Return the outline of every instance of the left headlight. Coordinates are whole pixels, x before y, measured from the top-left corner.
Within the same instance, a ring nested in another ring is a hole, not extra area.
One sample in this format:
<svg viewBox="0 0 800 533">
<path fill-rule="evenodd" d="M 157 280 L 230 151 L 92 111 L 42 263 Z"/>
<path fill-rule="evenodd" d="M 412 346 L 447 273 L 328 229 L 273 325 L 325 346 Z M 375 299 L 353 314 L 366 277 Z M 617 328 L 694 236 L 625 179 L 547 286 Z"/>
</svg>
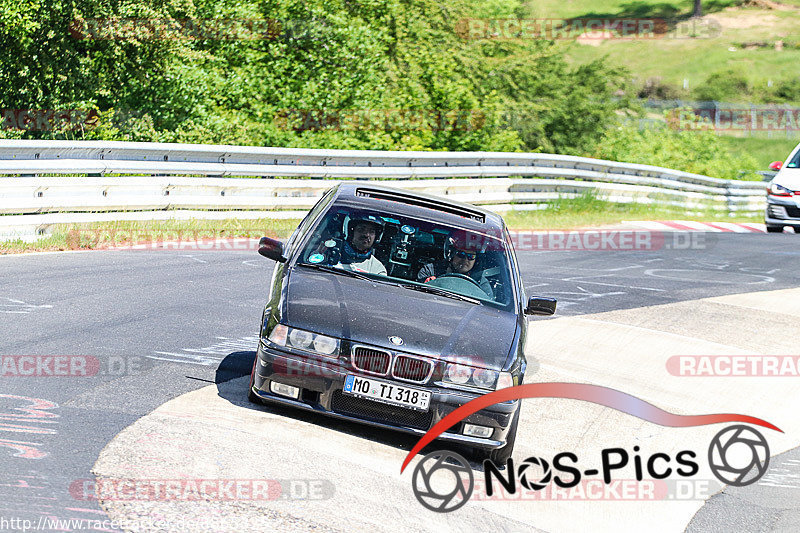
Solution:
<svg viewBox="0 0 800 533">
<path fill-rule="evenodd" d="M 275 345 L 283 347 L 288 347 L 310 352 L 327 357 L 338 357 L 340 344 L 338 339 L 296 328 L 292 328 L 282 324 L 278 324 L 273 329 L 268 338 L 269 342 Z"/>
<path fill-rule="evenodd" d="M 775 183 L 771 183 L 767 189 L 769 195 L 774 196 L 787 197 L 791 197 L 793 193 L 787 188 L 782 186 Z"/>
<path fill-rule="evenodd" d="M 442 381 L 445 385 L 450 384 L 460 387 L 464 386 L 489 391 L 513 386 L 513 378 L 511 374 L 507 372 L 501 372 L 454 363 L 449 363 L 442 377 Z"/>
</svg>

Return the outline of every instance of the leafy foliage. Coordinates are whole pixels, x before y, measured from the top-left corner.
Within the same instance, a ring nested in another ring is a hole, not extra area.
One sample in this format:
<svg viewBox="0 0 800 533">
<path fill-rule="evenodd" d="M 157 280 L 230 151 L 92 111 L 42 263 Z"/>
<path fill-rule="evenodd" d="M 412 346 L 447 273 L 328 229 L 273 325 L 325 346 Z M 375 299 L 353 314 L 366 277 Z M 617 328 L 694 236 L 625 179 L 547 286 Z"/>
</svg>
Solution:
<svg viewBox="0 0 800 533">
<path fill-rule="evenodd" d="M 750 83 L 745 72 L 739 69 L 733 68 L 715 72 L 710 75 L 703 84 L 699 85 L 694 91 L 695 96 L 698 100 L 713 101 L 711 100 L 724 101 L 729 101 L 733 99 L 740 99 L 745 98 L 752 93 Z"/>
<path fill-rule="evenodd" d="M 760 169 L 756 160 L 745 152 L 733 156 L 723 141 L 712 131 L 703 128 L 703 123 L 698 119 L 697 128 L 682 131 L 664 127 L 643 129 L 621 126 L 607 130 L 603 138 L 589 155 L 598 158 L 632 163 L 647 164 L 727 179 L 762 179 L 754 172 Z"/>
<path fill-rule="evenodd" d="M 0 0 L 0 109 L 95 110 L 98 116 L 92 122 L 56 122 L 51 128 L 24 126 L 25 131 L 0 130 L 2 136 L 103 139 L 339 148 L 449 150 L 509 150 L 586 151 L 614 120 L 614 110 L 627 108 L 623 85 L 625 73 L 598 62 L 576 68 L 567 67 L 560 44 L 539 40 L 471 39 L 458 29 L 470 17 L 508 17 L 527 16 L 521 2 L 458 0 L 446 3 L 432 0 L 114 0 Z M 178 25 L 187 20 L 214 22 L 235 20 L 268 23 L 270 31 L 251 31 L 248 38 L 153 38 L 144 20 Z M 116 30 L 128 26 L 122 38 L 100 38 L 84 30 L 98 19 L 115 21 Z M 367 110 L 386 119 L 344 127 L 342 118 Z M 403 121 L 401 110 L 414 110 L 424 116 L 446 116 L 446 120 Z M 308 117 L 335 117 L 309 126 Z"/>
</svg>

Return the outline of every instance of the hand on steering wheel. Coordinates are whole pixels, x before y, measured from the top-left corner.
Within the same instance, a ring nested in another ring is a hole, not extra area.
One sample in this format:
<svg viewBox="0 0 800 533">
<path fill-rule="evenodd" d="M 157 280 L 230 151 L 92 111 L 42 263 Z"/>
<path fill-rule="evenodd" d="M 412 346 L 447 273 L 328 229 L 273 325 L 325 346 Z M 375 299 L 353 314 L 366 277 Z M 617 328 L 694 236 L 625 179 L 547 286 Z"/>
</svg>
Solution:
<svg viewBox="0 0 800 533">
<path fill-rule="evenodd" d="M 458 273 L 446 273 L 439 276 L 439 278 L 448 277 L 453 277 L 466 280 L 472 283 L 482 290 L 480 283 L 469 276 L 464 274 Z"/>
</svg>

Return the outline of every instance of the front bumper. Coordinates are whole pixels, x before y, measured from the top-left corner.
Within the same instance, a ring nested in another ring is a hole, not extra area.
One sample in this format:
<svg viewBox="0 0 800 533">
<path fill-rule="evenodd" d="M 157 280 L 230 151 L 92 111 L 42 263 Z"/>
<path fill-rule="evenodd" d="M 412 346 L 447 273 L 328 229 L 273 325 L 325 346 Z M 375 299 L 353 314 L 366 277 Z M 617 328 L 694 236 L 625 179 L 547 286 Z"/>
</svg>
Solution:
<svg viewBox="0 0 800 533">
<path fill-rule="evenodd" d="M 431 391 L 431 399 L 428 411 L 422 412 L 346 395 L 342 391 L 346 375 L 360 373 L 348 367 L 348 363 L 342 359 L 335 360 L 284 352 L 261 343 L 259 345 L 253 373 L 252 392 L 263 400 L 291 406 L 342 419 L 421 436 L 448 414 L 479 395 L 451 390 L 436 386 L 396 382 L 400 385 Z M 519 400 L 494 405 L 471 415 L 442 434 L 438 439 L 472 446 L 491 449 L 504 446 L 513 416 L 519 406 Z M 269 392 L 271 381 L 300 388 L 300 396 L 297 400 Z M 492 428 L 492 433 L 487 439 L 461 434 L 465 423 L 478 425 Z M 380 377 L 381 380 L 392 381 L 389 377 Z"/>
<path fill-rule="evenodd" d="M 769 226 L 793 226 L 795 229 L 800 228 L 800 207 L 794 197 L 781 198 L 769 196 L 767 198 L 767 206 L 765 216 L 765 224 Z"/>
</svg>

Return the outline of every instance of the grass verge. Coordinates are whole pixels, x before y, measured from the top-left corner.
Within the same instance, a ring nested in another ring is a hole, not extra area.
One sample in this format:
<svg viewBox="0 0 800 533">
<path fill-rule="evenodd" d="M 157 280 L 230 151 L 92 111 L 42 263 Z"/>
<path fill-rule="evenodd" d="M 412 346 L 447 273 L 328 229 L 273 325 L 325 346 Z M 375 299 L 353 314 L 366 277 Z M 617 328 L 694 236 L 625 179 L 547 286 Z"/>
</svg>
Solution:
<svg viewBox="0 0 800 533">
<path fill-rule="evenodd" d="M 299 219 L 225 219 L 219 220 L 143 221 L 119 221 L 74 225 L 56 225 L 51 234 L 34 242 L 26 242 L 19 240 L 0 242 L 0 255 L 6 254 L 47 251 L 106 249 L 112 247 L 125 247 L 147 242 L 177 242 L 183 246 L 199 248 L 216 239 L 249 238 L 259 238 L 263 236 L 278 238 L 287 238 L 299 223 Z"/>
<path fill-rule="evenodd" d="M 784 161 L 788 156 L 791 151 L 800 141 L 799 139 L 752 137 L 737 137 L 720 135 L 719 138 L 732 157 L 738 154 L 747 153 L 756 159 L 761 170 L 767 170 L 770 163 L 774 161 Z"/>
<path fill-rule="evenodd" d="M 525 229 L 565 229 L 594 227 L 619 223 L 628 220 L 663 220 L 678 219 L 705 222 L 721 221 L 730 222 L 763 222 L 763 214 L 731 216 L 727 213 L 717 212 L 709 208 L 689 210 L 665 206 L 658 204 L 623 204 L 608 202 L 590 192 L 574 198 L 561 198 L 552 202 L 545 209 L 530 211 L 510 211 L 502 214 L 509 228 L 520 230 Z"/>
</svg>

